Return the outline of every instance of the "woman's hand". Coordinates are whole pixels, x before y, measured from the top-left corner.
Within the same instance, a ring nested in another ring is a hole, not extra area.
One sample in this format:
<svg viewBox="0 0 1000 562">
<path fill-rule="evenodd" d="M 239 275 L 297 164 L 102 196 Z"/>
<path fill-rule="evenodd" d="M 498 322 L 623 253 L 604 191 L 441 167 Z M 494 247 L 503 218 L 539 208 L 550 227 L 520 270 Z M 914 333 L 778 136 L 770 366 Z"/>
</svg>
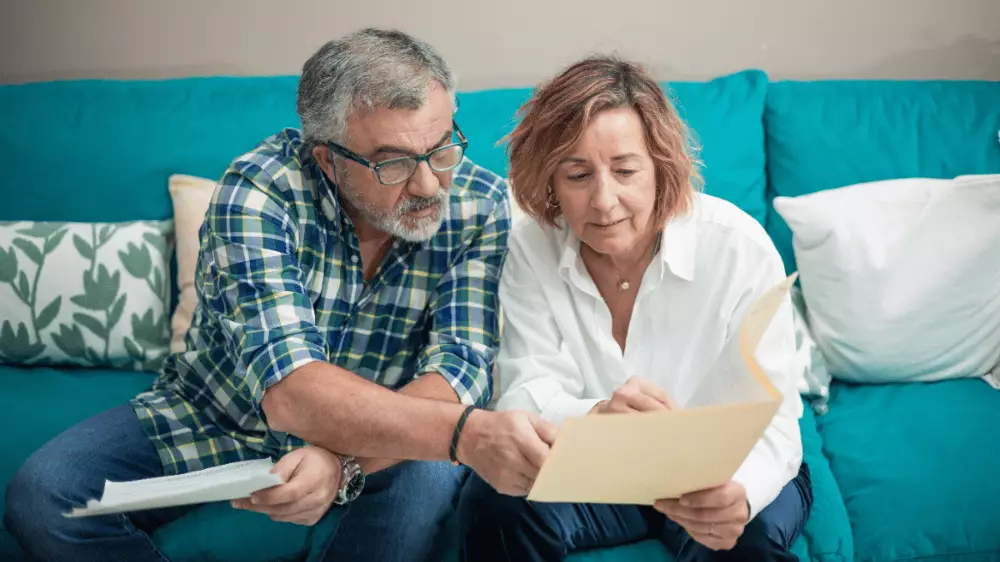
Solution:
<svg viewBox="0 0 1000 562">
<path fill-rule="evenodd" d="M 733 548 L 742 534 L 749 519 L 749 507 L 745 489 L 741 484 L 731 481 L 725 485 L 687 494 L 678 499 L 668 499 L 656 501 L 653 507 L 684 528 L 694 540 L 713 550 L 728 550 Z"/>
<path fill-rule="evenodd" d="M 288 522 L 309 526 L 315 525 L 329 509 L 339 489 L 342 472 L 341 459 L 335 454 L 317 446 L 306 446 L 290 453 L 278 461 L 271 471 L 281 476 L 284 483 L 255 493 L 249 498 L 233 500 L 231 505 L 235 508 L 254 511 L 268 515 L 275 521 Z"/>
<path fill-rule="evenodd" d="M 613 393 L 610 399 L 600 402 L 592 409 L 592 413 L 619 413 L 642 412 L 676 409 L 676 405 L 667 393 L 651 382 L 638 376 L 633 376 Z"/>
</svg>

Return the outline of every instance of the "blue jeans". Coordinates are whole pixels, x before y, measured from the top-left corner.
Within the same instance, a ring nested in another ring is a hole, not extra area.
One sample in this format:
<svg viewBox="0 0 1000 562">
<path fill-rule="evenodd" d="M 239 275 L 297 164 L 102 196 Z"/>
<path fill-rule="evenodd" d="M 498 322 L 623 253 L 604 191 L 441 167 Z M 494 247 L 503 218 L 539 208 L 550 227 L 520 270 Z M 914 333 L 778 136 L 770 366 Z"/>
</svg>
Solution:
<svg viewBox="0 0 1000 562">
<path fill-rule="evenodd" d="M 788 551 L 804 525 L 812 505 L 812 494 L 808 467 L 804 463 L 797 477 L 787 484 L 774 501 L 757 515 L 746 527 L 735 548 L 728 551 L 713 551 L 693 540 L 681 527 L 650 507 L 629 505 L 546 503 L 529 502 L 523 498 L 501 495 L 476 476 L 470 477 L 462 493 L 459 505 L 459 518 L 466 526 L 461 560 L 473 562 L 515 561 L 520 562 L 561 561 L 571 552 L 617 546 L 657 537 L 680 562 L 750 561 L 764 562 L 797 560 Z"/>
<path fill-rule="evenodd" d="M 61 515 L 90 498 L 100 498 L 105 479 L 122 481 L 163 475 L 162 465 L 152 442 L 146 437 L 132 408 L 125 404 L 92 417 L 60 434 L 33 454 L 8 484 L 5 526 L 26 551 L 43 560 L 159 562 L 166 560 L 150 539 L 150 532 L 198 507 L 191 506 L 73 519 Z M 433 463 L 408 461 L 369 476 L 363 495 L 347 507 L 326 547 L 326 558 L 339 562 L 355 560 L 425 560 L 456 501 L 467 472 L 446 462 Z"/>
</svg>

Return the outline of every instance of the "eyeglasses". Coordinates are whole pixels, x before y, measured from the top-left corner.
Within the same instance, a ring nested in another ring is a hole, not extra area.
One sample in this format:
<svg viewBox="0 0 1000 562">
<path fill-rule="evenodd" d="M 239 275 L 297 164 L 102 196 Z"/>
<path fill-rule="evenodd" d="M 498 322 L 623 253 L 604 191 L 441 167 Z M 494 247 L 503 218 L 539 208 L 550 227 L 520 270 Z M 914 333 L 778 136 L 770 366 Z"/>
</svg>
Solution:
<svg viewBox="0 0 1000 562">
<path fill-rule="evenodd" d="M 421 162 L 427 162 L 430 168 L 437 172 L 445 172 L 458 166 L 462 160 L 465 151 L 469 142 L 453 120 L 453 127 L 460 141 L 436 148 L 424 154 L 394 158 L 378 162 L 373 162 L 338 144 L 331 142 L 326 143 L 330 150 L 345 158 L 358 163 L 372 170 L 381 184 L 386 185 L 396 185 L 407 181 L 413 174 Z"/>
</svg>

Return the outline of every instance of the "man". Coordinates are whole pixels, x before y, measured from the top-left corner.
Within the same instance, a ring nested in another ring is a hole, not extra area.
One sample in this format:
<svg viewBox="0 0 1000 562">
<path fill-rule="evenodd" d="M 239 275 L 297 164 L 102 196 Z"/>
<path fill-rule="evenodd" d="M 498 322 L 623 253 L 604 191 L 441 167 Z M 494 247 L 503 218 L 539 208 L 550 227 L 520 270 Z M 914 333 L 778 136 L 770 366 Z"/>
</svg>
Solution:
<svg viewBox="0 0 1000 562">
<path fill-rule="evenodd" d="M 203 226 L 198 272 L 199 302 L 184 352 L 170 356 L 153 388 L 130 402 L 72 427 L 33 455 L 9 484 L 6 526 L 28 551 L 45 560 L 162 560 L 147 533 L 187 512 L 188 507 L 68 520 L 60 514 L 100 494 L 105 480 L 129 480 L 185 472 L 252 458 L 273 457 L 284 483 L 233 503 L 234 507 L 261 512 L 276 520 L 313 525 L 330 509 L 346 509 L 325 553 L 328 560 L 422 560 L 429 554 L 438 529 L 453 507 L 467 465 L 502 492 L 525 495 L 547 452 L 555 429 L 530 414 L 483 411 L 491 396 L 491 371 L 496 349 L 498 279 L 505 256 L 510 207 L 504 180 L 464 159 L 466 141 L 455 122 L 455 83 L 449 68 L 429 46 L 402 33 L 368 29 L 326 44 L 305 63 L 297 95 L 302 130 L 285 129 L 234 161 L 222 177 Z"/>
</svg>

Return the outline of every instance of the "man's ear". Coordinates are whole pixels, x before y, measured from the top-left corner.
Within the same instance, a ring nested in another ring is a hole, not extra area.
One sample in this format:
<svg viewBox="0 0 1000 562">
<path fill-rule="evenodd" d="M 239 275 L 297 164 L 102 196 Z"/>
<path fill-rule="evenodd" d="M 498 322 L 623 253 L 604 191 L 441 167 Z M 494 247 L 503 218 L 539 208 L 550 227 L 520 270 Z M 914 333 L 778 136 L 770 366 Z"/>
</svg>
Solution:
<svg viewBox="0 0 1000 562">
<path fill-rule="evenodd" d="M 325 145 L 317 145 L 312 148 L 312 155 L 329 181 L 335 184 L 337 183 L 337 179 L 334 174 L 334 168 L 332 163 L 330 150 Z"/>
</svg>

